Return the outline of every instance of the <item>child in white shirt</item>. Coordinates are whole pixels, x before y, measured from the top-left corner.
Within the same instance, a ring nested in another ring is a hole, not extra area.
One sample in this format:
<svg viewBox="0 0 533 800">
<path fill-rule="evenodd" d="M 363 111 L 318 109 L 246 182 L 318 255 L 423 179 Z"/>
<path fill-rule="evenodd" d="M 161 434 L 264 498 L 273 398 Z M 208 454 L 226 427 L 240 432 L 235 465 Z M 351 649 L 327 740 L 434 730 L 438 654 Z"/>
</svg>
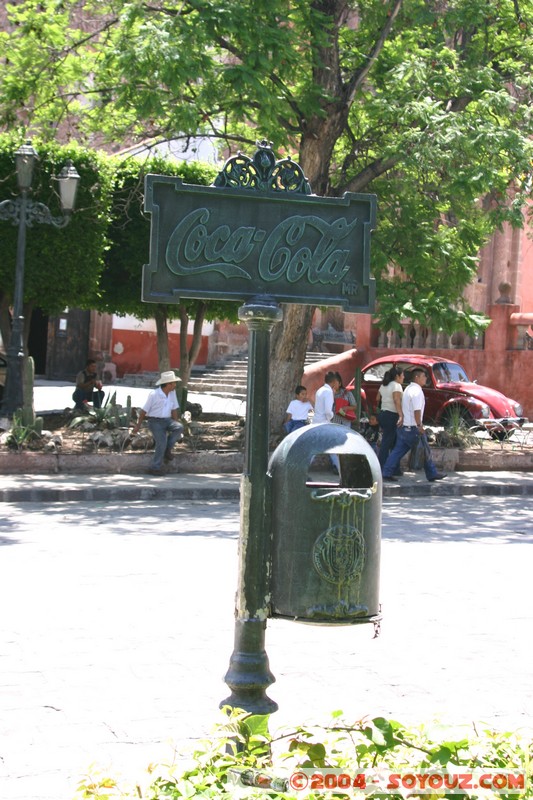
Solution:
<svg viewBox="0 0 533 800">
<path fill-rule="evenodd" d="M 290 403 L 286 411 L 287 415 L 283 425 L 285 432 L 289 433 L 307 424 L 308 415 L 313 410 L 313 406 L 307 399 L 307 388 L 299 384 L 295 390 L 295 397 Z"/>
</svg>

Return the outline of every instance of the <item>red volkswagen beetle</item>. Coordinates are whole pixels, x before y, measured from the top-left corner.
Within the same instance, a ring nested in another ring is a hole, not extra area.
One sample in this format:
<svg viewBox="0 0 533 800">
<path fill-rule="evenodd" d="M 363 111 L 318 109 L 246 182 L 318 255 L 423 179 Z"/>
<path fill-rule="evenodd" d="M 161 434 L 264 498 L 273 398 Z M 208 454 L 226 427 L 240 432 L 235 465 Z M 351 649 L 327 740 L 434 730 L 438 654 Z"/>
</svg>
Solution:
<svg viewBox="0 0 533 800">
<path fill-rule="evenodd" d="M 498 437 L 528 421 L 523 416 L 522 406 L 516 401 L 507 397 L 498 391 L 471 381 L 462 366 L 456 362 L 442 358 L 415 354 L 397 354 L 378 358 L 366 365 L 362 370 L 362 401 L 367 413 L 376 410 L 376 397 L 385 373 L 393 366 L 397 366 L 404 370 L 404 385 L 410 382 L 409 371 L 416 367 L 424 369 L 426 376 L 426 383 L 423 388 L 426 400 L 424 415 L 424 422 L 430 425 L 446 426 L 458 413 L 470 427 L 479 425 Z M 348 388 L 354 388 L 353 380 Z"/>
</svg>

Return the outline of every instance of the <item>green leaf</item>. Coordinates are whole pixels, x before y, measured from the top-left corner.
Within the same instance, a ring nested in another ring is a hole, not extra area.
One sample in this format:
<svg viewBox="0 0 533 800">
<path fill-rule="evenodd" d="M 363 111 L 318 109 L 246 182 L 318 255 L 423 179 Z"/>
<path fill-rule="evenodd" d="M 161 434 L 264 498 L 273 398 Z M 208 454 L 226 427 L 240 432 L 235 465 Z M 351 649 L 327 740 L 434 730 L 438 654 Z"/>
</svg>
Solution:
<svg viewBox="0 0 533 800">
<path fill-rule="evenodd" d="M 325 746 L 321 743 L 314 743 L 308 748 L 307 753 L 309 759 L 315 764 L 324 760 L 326 753 Z"/>
</svg>

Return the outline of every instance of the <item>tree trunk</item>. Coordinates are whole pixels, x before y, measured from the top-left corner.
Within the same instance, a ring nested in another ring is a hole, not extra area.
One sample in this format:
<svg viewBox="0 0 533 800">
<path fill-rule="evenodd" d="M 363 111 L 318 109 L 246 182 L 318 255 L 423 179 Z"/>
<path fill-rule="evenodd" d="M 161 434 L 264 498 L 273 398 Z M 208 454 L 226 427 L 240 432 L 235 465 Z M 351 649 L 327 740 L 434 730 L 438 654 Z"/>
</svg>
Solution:
<svg viewBox="0 0 533 800">
<path fill-rule="evenodd" d="M 308 338 L 315 309 L 315 305 L 285 305 L 284 310 L 284 320 L 273 328 L 271 340 L 271 363 L 270 414 L 271 433 L 274 437 L 281 432 L 281 428 L 288 403 L 293 396 L 295 387 L 301 382 L 304 367 Z M 326 193 L 332 148 L 337 133 L 333 134 L 332 129 L 341 122 L 330 118 L 323 121 L 316 119 L 313 124 L 313 135 L 304 136 L 302 141 L 300 165 L 310 181 L 313 192 L 319 194 Z M 321 126 L 323 131 L 317 132 Z M 310 304 L 314 299 L 310 296 Z"/>
<path fill-rule="evenodd" d="M 10 304 L 7 297 L 4 293 L 0 293 L 0 334 L 2 338 L 3 345 L 3 349 L 5 352 L 9 344 L 11 332 L 11 323 Z"/>
<path fill-rule="evenodd" d="M 10 341 L 12 325 L 11 306 L 11 302 L 7 295 L 0 292 L 0 334 L 3 345 L 3 350 L 6 351 Z M 34 307 L 34 303 L 26 303 L 23 307 L 24 324 L 23 329 L 23 347 L 24 355 L 28 356 L 28 343 L 31 324 L 31 319 Z"/>
<path fill-rule="evenodd" d="M 166 308 L 162 305 L 155 305 L 154 316 L 156 324 L 158 361 L 160 373 L 171 369 L 168 339 L 168 331 L 167 326 L 168 316 Z"/>
<path fill-rule="evenodd" d="M 28 345 L 31 325 L 32 316 L 34 308 L 34 302 L 24 304 L 23 311 L 24 318 L 23 341 L 23 350 L 26 357 L 29 355 Z"/>
<path fill-rule="evenodd" d="M 191 370 L 196 361 L 201 347 L 202 332 L 207 306 L 206 301 L 197 301 L 194 320 L 192 342 L 189 350 L 187 346 L 188 332 L 188 325 L 190 317 L 187 307 L 183 304 L 179 304 L 180 322 L 180 365 L 179 372 L 182 383 L 182 387 L 186 389 L 189 383 Z"/>
<path fill-rule="evenodd" d="M 274 326 L 271 336 L 270 402 L 270 413 L 271 433 L 274 438 L 282 434 L 282 425 L 288 404 L 293 397 L 295 387 L 301 383 L 307 346 L 308 333 L 310 329 L 315 306 L 305 305 L 283 305 L 284 316 L 283 321 Z"/>
<path fill-rule="evenodd" d="M 320 195 L 328 195 L 330 165 L 334 147 L 346 123 L 349 107 L 344 101 L 343 88 L 339 70 L 338 29 L 345 5 L 341 0 L 316 0 L 315 5 L 330 16 L 333 23 L 325 46 L 320 46 L 314 77 L 316 83 L 323 87 L 326 92 L 335 99 L 324 108 L 325 114 L 312 116 L 305 123 L 300 144 L 299 163 L 311 186 L 313 193 Z M 271 371 L 270 410 L 271 432 L 274 436 L 280 432 L 288 402 L 292 399 L 296 385 L 301 383 L 309 334 L 315 307 L 314 305 L 289 305 L 284 307 L 284 320 L 272 331 L 271 346 Z M 311 294 L 308 302 L 314 302 Z"/>
<path fill-rule="evenodd" d="M 363 66 L 344 80 L 339 65 L 339 29 L 344 24 L 347 5 L 345 0 L 313 0 L 311 5 L 328 17 L 331 23 L 312 45 L 316 55 L 313 70 L 314 83 L 324 90 L 323 98 L 330 97 L 322 103 L 323 114 L 310 115 L 303 124 L 299 153 L 299 163 L 311 186 L 313 193 L 324 196 L 332 193 L 329 176 L 333 150 L 347 123 L 349 112 L 357 89 L 362 85 L 369 70 L 384 45 L 404 0 L 393 0 L 381 31 L 377 31 L 374 43 Z M 295 386 L 300 383 L 304 366 L 306 346 L 314 310 L 312 306 L 287 306 L 283 323 L 274 330 L 272 337 L 271 360 L 271 433 L 279 431 L 287 398 L 291 398 Z M 385 162 L 379 165 L 381 171 L 387 166 Z M 369 173 L 367 180 L 372 180 Z"/>
<path fill-rule="evenodd" d="M 202 340 L 202 330 L 207 308 L 207 303 L 204 301 L 198 301 L 193 327 L 193 336 L 188 358 L 189 366 L 189 370 L 187 376 L 187 383 L 190 377 L 190 372 L 198 357 L 200 351 Z"/>
</svg>

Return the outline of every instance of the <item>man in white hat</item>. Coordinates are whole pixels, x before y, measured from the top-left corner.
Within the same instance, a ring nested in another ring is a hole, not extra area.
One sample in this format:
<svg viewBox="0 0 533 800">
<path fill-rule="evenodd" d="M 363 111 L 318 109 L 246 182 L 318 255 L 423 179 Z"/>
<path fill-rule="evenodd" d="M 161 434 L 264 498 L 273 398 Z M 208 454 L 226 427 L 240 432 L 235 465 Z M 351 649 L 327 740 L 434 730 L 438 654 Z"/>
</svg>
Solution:
<svg viewBox="0 0 533 800">
<path fill-rule="evenodd" d="M 153 459 L 148 472 L 154 475 L 163 475 L 162 465 L 164 459 L 167 463 L 173 459 L 172 448 L 175 443 L 183 441 L 183 427 L 178 421 L 179 404 L 175 392 L 177 382 L 174 371 L 164 371 L 156 383 L 156 388 L 150 393 L 144 406 L 140 413 L 138 422 L 133 429 L 133 434 L 137 434 L 145 417 L 155 442 L 155 450 Z"/>
</svg>

